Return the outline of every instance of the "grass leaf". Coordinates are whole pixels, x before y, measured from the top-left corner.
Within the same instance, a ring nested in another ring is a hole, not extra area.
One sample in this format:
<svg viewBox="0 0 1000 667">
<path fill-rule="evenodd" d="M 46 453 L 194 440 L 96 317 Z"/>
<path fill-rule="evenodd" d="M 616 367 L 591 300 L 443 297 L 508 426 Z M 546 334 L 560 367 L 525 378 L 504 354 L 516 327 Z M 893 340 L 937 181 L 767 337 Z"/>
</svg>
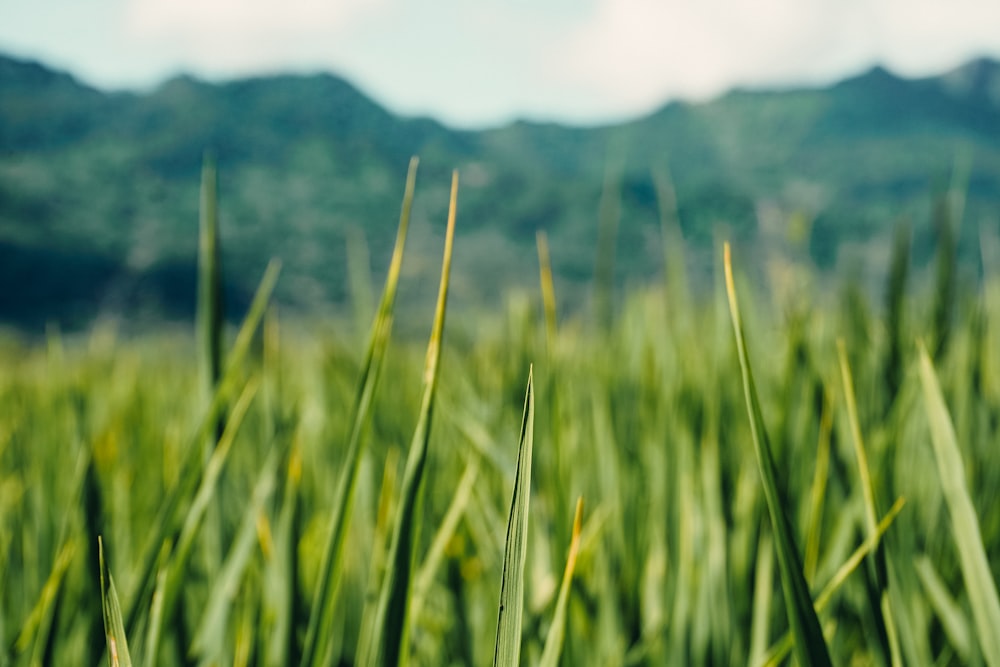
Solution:
<svg viewBox="0 0 1000 667">
<path fill-rule="evenodd" d="M 573 577 L 580 545 L 580 536 L 582 524 L 583 500 L 581 496 L 577 502 L 575 513 L 571 543 L 552 621 L 539 663 L 539 667 L 558 667 L 564 639 L 569 597 Z"/>
<path fill-rule="evenodd" d="M 122 616 L 114 581 L 104 556 L 103 539 L 98 538 L 102 603 L 105 631 L 107 643 L 109 667 L 131 667 L 132 663 L 130 658 Z"/>
<path fill-rule="evenodd" d="M 494 657 L 494 667 L 518 667 L 520 658 L 522 613 L 524 590 L 524 570 L 527 546 L 534 420 L 534 395 L 531 368 L 529 372 L 519 442 L 517 466 L 506 538 L 499 604 L 497 633 Z"/>
<path fill-rule="evenodd" d="M 408 633 L 408 606 L 419 517 L 420 495 L 427 456 L 439 370 L 450 277 L 457 203 L 458 172 L 454 171 L 452 179 L 450 201 L 440 284 L 435 316 L 424 368 L 424 388 L 419 417 L 405 466 L 399 506 L 397 510 L 371 641 L 367 653 L 368 660 L 360 664 L 393 666 L 405 663 Z"/>
<path fill-rule="evenodd" d="M 831 662 L 819 622 L 812 604 L 799 555 L 794 540 L 791 522 L 785 512 L 785 506 L 779 492 L 774 461 L 755 387 L 741 322 L 731 265 L 730 250 L 727 242 L 724 252 L 724 264 L 726 285 L 743 382 L 744 392 L 754 448 L 772 525 L 787 613 L 795 643 L 796 655 L 802 666 L 829 666 Z"/>
<path fill-rule="evenodd" d="M 324 656 L 327 643 L 326 634 L 332 621 L 336 590 L 335 581 L 339 574 L 344 544 L 353 504 L 355 486 L 363 452 L 364 436 L 371 422 L 373 401 L 390 336 L 395 298 L 400 275 L 415 188 L 418 160 L 414 157 L 410 161 L 395 244 L 380 303 L 372 328 L 355 399 L 346 457 L 342 465 L 336 488 L 328 535 L 320 567 L 319 576 L 315 590 L 300 665 L 304 667 L 319 665 Z"/>
<path fill-rule="evenodd" d="M 951 518 L 950 522 L 960 565 L 984 658 L 990 667 L 1000 667 L 1000 601 L 990 568 L 973 502 L 966 484 L 965 469 L 953 424 L 934 370 L 933 364 L 924 345 L 919 344 L 919 370 L 930 428 L 932 444 L 946 504 Z"/>
</svg>

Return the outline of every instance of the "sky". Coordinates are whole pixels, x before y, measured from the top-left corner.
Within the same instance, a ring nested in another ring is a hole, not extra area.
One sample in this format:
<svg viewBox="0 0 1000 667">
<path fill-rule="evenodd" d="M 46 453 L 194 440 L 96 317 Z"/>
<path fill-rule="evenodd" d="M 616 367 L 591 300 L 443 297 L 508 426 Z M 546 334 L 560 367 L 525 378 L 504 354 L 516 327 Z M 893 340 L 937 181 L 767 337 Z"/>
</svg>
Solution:
<svg viewBox="0 0 1000 667">
<path fill-rule="evenodd" d="M 86 83 L 105 89 L 148 90 L 182 71 L 211 81 L 282 72 L 331 72 L 344 77 L 392 111 L 407 115 L 428 115 L 456 127 L 480 128 L 503 124 L 516 118 L 594 124 L 634 118 L 675 99 L 705 100 L 734 87 L 769 88 L 826 84 L 880 64 L 903 76 L 922 76 L 942 73 L 976 56 L 1000 57 L 1000 0 L 72 0 L 0 0 L 0 52 L 66 69 Z"/>
</svg>

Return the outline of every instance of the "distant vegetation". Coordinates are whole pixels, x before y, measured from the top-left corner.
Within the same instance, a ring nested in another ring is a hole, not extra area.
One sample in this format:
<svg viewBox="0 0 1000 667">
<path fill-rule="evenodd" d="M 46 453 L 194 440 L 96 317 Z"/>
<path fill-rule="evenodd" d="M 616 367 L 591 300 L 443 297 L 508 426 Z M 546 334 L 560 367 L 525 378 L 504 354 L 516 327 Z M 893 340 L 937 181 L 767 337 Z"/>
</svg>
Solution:
<svg viewBox="0 0 1000 667">
<path fill-rule="evenodd" d="M 388 262 L 401 180 L 410 154 L 421 155 L 423 184 L 415 202 L 413 240 L 405 273 L 413 279 L 407 302 L 418 312 L 429 307 L 449 170 L 457 166 L 463 174 L 462 225 L 457 232 L 454 294 L 455 304 L 473 311 L 492 309 L 508 290 L 530 288 L 536 230 L 547 232 L 563 309 L 576 313 L 585 307 L 594 275 L 602 197 L 617 220 L 613 290 L 655 282 L 664 270 L 658 234 L 663 196 L 656 173 L 673 185 L 693 286 L 708 284 L 717 236 L 725 235 L 750 250 L 766 248 L 818 268 L 820 275 L 849 268 L 867 286 L 887 260 L 894 227 L 905 219 L 912 231 L 913 262 L 919 270 L 928 263 L 935 242 L 935 204 L 950 190 L 964 196 L 957 241 L 960 258 L 975 258 L 980 225 L 996 225 L 1000 198 L 1000 64 L 982 59 L 940 77 L 907 81 L 879 68 L 827 88 L 773 92 L 736 91 L 703 105 L 673 103 L 644 118 L 613 127 L 577 128 L 526 122 L 480 131 L 454 131 L 430 119 L 394 117 L 343 80 L 328 75 L 275 77 L 211 84 L 186 77 L 175 78 L 149 93 L 104 93 L 36 64 L 0 57 L 0 283 L 19 286 L 0 295 L 0 319 L 37 333 L 50 321 L 75 329 L 102 315 L 123 315 L 132 322 L 186 319 L 193 313 L 198 174 L 203 151 L 212 150 L 220 167 L 220 211 L 230 320 L 245 308 L 257 276 L 272 255 L 286 261 L 276 299 L 299 313 L 343 313 L 350 299 L 348 247 L 359 276 L 381 275 Z"/>
<path fill-rule="evenodd" d="M 114 667 L 206 664 L 283 666 L 516 665 L 778 665 L 793 653 L 799 665 L 1000 665 L 998 570 L 1000 566 L 1000 459 L 1000 361 L 996 346 L 1000 316 L 1000 240 L 990 229 L 981 235 L 984 282 L 968 290 L 957 279 L 954 196 L 940 217 L 931 284 L 913 286 L 910 238 L 901 226 L 881 275 L 884 304 L 879 315 L 855 280 L 833 289 L 804 262 L 775 264 L 762 288 L 742 244 L 725 245 L 698 296 L 686 285 L 676 220 L 663 218 L 670 275 L 659 288 L 634 289 L 610 309 L 610 243 L 603 244 L 594 319 L 560 317 L 561 283 L 550 274 L 545 235 L 527 263 L 538 288 L 498 306 L 490 327 L 448 317 L 458 178 L 452 178 L 435 310 L 420 314 L 427 349 L 395 336 L 394 317 L 414 276 L 402 275 L 415 181 L 411 167 L 382 296 L 357 323 L 368 339 L 338 328 L 289 326 L 268 299 L 284 278 L 278 261 L 268 265 L 236 336 L 225 334 L 218 230 L 214 165 L 206 161 L 199 208 L 197 341 L 158 332 L 122 341 L 106 326 L 78 339 L 50 332 L 44 345 L 6 340 L 0 355 L 0 665 L 104 664 Z M 614 208 L 606 197 L 599 233 L 612 238 Z"/>
</svg>

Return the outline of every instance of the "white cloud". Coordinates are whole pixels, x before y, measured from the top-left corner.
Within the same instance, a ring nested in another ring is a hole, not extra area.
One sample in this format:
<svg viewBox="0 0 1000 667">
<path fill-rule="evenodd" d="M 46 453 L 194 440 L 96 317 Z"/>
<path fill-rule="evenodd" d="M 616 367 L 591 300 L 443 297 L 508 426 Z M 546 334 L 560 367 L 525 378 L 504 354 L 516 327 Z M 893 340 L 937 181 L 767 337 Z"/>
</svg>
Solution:
<svg viewBox="0 0 1000 667">
<path fill-rule="evenodd" d="M 146 0 L 130 0 L 125 14 L 124 27 L 129 38 L 156 48 L 171 50 L 198 68 L 226 73 L 279 68 L 304 60 L 316 60 L 317 47 L 325 40 L 334 40 L 353 26 L 385 9 L 389 0 Z"/>
<path fill-rule="evenodd" d="M 878 2 L 807 0 L 600 0 L 592 15 L 569 32 L 549 63 L 567 78 L 605 100 L 602 107 L 613 113 L 651 107 L 668 97 L 706 98 L 736 85 L 774 85 L 829 81 L 879 61 L 908 71 L 937 72 L 979 53 L 1000 54 L 1000 3 L 968 0 L 945 3 L 934 0 L 882 0 Z"/>
</svg>

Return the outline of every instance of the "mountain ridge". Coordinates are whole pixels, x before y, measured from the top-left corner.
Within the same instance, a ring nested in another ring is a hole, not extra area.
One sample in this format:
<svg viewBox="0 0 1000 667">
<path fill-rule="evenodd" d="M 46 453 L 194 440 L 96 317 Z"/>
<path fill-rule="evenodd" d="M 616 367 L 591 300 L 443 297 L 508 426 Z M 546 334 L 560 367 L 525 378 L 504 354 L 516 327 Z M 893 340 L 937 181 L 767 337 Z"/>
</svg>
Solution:
<svg viewBox="0 0 1000 667">
<path fill-rule="evenodd" d="M 969 153 L 967 214 L 976 224 L 996 215 L 1000 175 L 1000 62 L 981 58 L 936 77 L 907 79 L 877 67 L 826 87 L 773 90 L 735 90 L 703 103 L 671 102 L 633 121 L 591 127 L 525 120 L 482 130 L 456 130 L 425 116 L 400 117 L 382 107 L 351 82 L 331 74 L 268 75 L 215 83 L 180 75 L 145 93 L 100 91 L 63 72 L 0 55 L 0 243 L 7 258 L 0 281 L 46 285 L 30 303 L 0 300 L 0 319 L 30 328 L 47 318 L 83 324 L 102 313 L 148 311 L 144 303 L 158 303 L 167 318 L 187 312 L 193 297 L 176 277 L 193 267 L 197 217 L 197 181 L 202 153 L 211 150 L 220 167 L 224 259 L 232 291 L 245 295 L 271 254 L 287 260 L 279 298 L 299 308 L 337 309 L 347 302 L 346 239 L 360 229 L 370 248 L 375 281 L 387 262 L 407 161 L 413 153 L 422 157 L 409 273 L 418 285 L 432 275 L 451 168 L 461 171 L 455 298 L 473 308 L 493 303 L 509 288 L 532 288 L 535 231 L 548 232 L 563 303 L 583 307 L 596 253 L 598 208 L 608 168 L 621 203 L 616 280 L 620 286 L 651 281 L 662 269 L 657 195 L 651 172 L 670 170 L 694 273 L 710 271 L 712 247 L 721 222 L 736 241 L 760 248 L 778 246 L 827 271 L 846 262 L 870 262 L 885 250 L 889 229 L 901 215 L 914 220 L 916 257 L 930 244 L 930 200 Z M 773 232 L 794 215 L 808 219 L 811 232 L 806 248 L 790 248 Z M 81 257 L 78 274 L 64 272 L 69 250 Z"/>
</svg>

